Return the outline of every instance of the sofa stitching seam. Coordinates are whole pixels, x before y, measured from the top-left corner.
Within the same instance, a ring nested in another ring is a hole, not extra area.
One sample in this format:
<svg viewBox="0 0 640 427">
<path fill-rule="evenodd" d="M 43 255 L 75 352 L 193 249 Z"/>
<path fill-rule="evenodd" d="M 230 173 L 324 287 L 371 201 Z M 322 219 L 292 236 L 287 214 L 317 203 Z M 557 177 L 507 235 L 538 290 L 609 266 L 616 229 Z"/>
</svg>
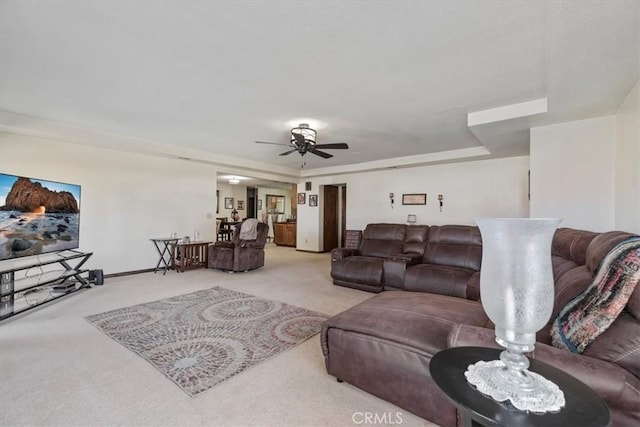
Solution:
<svg viewBox="0 0 640 427">
<path fill-rule="evenodd" d="M 640 350 L 640 344 L 638 345 L 636 345 L 635 348 L 633 348 L 621 354 L 621 355 L 611 361 L 617 362 Z"/>
<path fill-rule="evenodd" d="M 456 331 L 455 336 L 452 342 L 452 345 L 456 345 L 458 340 L 458 338 L 462 325 L 458 324 Z"/>
<path fill-rule="evenodd" d="M 640 396 L 640 391 L 634 387 L 626 381 L 625 380 L 625 385 L 629 387 L 632 390 L 638 395 Z"/>
<path fill-rule="evenodd" d="M 338 329 L 354 334 L 357 338 L 372 342 L 377 342 L 385 344 L 393 347 L 400 348 L 414 354 L 428 356 L 433 358 L 433 354 L 431 354 L 427 351 L 421 350 L 409 344 L 405 344 L 389 340 L 388 338 L 380 337 L 352 330 L 333 327 L 334 329 Z"/>
</svg>

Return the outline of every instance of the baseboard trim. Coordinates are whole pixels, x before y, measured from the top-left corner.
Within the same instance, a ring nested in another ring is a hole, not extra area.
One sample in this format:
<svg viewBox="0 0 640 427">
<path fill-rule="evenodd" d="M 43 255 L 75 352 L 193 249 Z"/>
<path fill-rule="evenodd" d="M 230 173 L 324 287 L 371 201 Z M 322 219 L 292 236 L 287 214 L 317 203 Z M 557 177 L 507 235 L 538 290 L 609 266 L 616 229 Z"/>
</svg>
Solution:
<svg viewBox="0 0 640 427">
<path fill-rule="evenodd" d="M 105 278 L 109 278 L 125 276 L 139 274 L 151 272 L 155 271 L 154 267 L 149 269 L 145 269 L 129 271 L 116 273 L 105 274 L 104 276 Z"/>
<path fill-rule="evenodd" d="M 327 253 L 326 251 L 314 251 L 310 250 L 296 249 L 296 251 L 308 253 L 312 253 L 316 254 Z"/>
</svg>

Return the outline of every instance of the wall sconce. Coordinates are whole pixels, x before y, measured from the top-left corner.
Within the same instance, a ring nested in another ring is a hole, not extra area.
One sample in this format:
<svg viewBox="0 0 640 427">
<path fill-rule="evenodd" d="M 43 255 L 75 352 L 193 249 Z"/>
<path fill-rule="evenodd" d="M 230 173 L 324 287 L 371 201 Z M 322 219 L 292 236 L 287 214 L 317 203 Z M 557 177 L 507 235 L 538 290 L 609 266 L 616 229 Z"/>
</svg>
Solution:
<svg viewBox="0 0 640 427">
<path fill-rule="evenodd" d="M 443 204 L 443 195 L 441 194 L 438 195 L 439 206 L 440 208 L 440 212 L 442 212 Z"/>
<path fill-rule="evenodd" d="M 394 199 L 394 193 L 389 193 L 389 197 L 391 205 L 392 210 L 393 209 Z"/>
<path fill-rule="evenodd" d="M 407 219 L 407 223 L 411 225 L 415 224 L 417 222 L 417 218 L 416 215 L 412 214 L 408 214 Z"/>
</svg>

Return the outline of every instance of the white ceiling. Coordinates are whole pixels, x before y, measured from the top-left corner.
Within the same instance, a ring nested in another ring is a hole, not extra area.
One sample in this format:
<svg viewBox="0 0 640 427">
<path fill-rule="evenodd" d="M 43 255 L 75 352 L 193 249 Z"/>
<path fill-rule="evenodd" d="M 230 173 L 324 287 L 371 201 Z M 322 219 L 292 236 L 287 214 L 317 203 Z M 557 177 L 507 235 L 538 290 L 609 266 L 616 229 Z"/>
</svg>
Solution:
<svg viewBox="0 0 640 427">
<path fill-rule="evenodd" d="M 330 151 L 336 157 L 326 160 L 307 153 L 305 171 L 329 167 L 354 167 L 359 163 L 402 157 L 395 164 L 415 163 L 427 159 L 424 155 L 454 150 L 451 157 L 475 156 L 489 152 L 494 156 L 527 154 L 529 127 L 614 113 L 639 77 L 640 39 L 640 1 L 425 1 L 421 2 L 311 1 L 157 1 L 42 2 L 2 0 L 0 8 L 0 129 L 53 135 L 70 141 L 108 145 L 123 136 L 131 139 L 118 148 L 194 158 L 224 165 L 245 165 L 251 170 L 300 171 L 300 155 L 277 156 L 287 148 L 253 142 L 257 140 L 287 143 L 289 129 L 303 119 L 317 125 L 319 143 L 348 142 L 350 150 Z M 548 112 L 528 117 L 467 127 L 467 113 L 543 98 L 548 100 Z"/>
</svg>

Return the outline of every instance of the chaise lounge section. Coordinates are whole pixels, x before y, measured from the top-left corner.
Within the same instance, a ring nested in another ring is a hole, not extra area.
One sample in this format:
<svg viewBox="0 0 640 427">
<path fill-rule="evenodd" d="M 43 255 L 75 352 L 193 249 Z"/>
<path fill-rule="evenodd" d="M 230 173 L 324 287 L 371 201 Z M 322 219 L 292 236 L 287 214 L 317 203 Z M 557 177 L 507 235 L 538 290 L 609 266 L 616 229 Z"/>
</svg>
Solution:
<svg viewBox="0 0 640 427">
<path fill-rule="evenodd" d="M 321 342 L 328 373 L 441 426 L 461 425 L 461 415 L 434 383 L 429 374 L 429 363 L 434 354 L 446 348 L 463 346 L 498 347 L 494 339 L 493 326 L 484 312 L 480 301 L 448 295 L 406 290 L 402 292 L 384 292 L 326 321 L 322 329 Z M 550 346 L 551 323 L 565 304 L 590 285 L 601 261 L 615 245 L 634 235 L 618 231 L 599 233 L 563 228 L 556 231 L 552 247 L 555 293 L 554 310 L 549 324 L 538 333 L 535 351 L 528 356 L 541 360 L 574 376 L 597 392 L 610 406 L 614 426 L 640 425 L 640 285 L 636 287 L 625 309 L 612 325 L 579 355 Z"/>
</svg>

